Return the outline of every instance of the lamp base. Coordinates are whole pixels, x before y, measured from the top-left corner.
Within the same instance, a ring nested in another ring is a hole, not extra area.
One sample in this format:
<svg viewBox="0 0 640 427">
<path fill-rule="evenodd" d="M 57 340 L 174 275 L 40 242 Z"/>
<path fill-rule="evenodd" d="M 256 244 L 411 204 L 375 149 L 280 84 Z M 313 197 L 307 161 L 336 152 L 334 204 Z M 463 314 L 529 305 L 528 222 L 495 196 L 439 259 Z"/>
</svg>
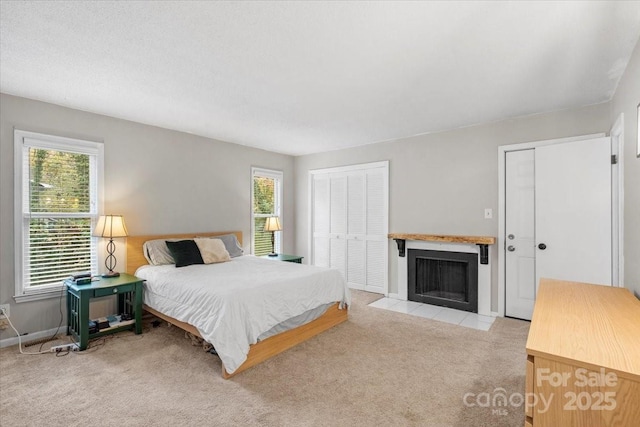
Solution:
<svg viewBox="0 0 640 427">
<path fill-rule="evenodd" d="M 117 272 L 110 271 L 110 272 L 105 273 L 100 277 L 107 278 L 112 278 L 119 277 L 121 273 Z"/>
<path fill-rule="evenodd" d="M 270 257 L 275 257 L 279 254 L 275 253 L 271 253 L 267 255 Z"/>
</svg>

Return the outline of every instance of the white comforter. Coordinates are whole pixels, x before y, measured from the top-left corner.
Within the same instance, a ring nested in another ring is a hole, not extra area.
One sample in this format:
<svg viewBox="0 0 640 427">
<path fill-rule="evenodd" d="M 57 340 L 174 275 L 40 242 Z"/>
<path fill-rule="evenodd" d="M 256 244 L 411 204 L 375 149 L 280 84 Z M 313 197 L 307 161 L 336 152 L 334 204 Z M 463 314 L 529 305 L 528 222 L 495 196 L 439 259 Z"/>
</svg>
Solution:
<svg viewBox="0 0 640 427">
<path fill-rule="evenodd" d="M 242 256 L 220 264 L 199 265 L 177 268 L 173 265 L 149 266 L 140 267 L 135 274 L 145 280 L 144 303 L 167 315 L 196 327 L 204 339 L 214 346 L 228 373 L 232 373 L 245 361 L 251 344 L 255 344 L 259 336 L 281 322 L 324 304 L 335 302 L 350 304 L 350 293 L 345 281 L 337 270 L 247 256 Z"/>
</svg>

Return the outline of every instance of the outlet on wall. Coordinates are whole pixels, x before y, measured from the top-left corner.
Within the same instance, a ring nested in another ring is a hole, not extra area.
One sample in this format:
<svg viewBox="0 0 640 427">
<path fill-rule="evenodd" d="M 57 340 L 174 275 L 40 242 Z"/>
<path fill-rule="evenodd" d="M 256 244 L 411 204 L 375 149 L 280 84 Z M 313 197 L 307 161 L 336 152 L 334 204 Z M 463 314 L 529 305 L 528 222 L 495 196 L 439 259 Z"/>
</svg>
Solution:
<svg viewBox="0 0 640 427">
<path fill-rule="evenodd" d="M 3 318 L 2 310 L 4 310 L 4 314 L 5 312 L 7 316 L 10 317 L 10 305 L 8 304 L 0 304 L 0 318 Z"/>
</svg>

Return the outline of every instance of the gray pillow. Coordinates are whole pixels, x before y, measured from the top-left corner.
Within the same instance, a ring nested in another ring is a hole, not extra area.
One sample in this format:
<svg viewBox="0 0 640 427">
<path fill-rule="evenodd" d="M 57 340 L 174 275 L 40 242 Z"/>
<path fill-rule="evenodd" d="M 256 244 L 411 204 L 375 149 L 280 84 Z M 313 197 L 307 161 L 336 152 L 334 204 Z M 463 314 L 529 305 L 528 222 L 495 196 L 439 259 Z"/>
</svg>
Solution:
<svg viewBox="0 0 640 427">
<path fill-rule="evenodd" d="M 158 265 L 175 264 L 175 261 L 165 242 L 169 240 L 173 242 L 183 240 L 185 240 L 176 238 L 177 239 L 159 239 L 147 241 L 143 244 L 143 252 L 150 265 Z"/>
<path fill-rule="evenodd" d="M 225 247 L 229 254 L 231 258 L 237 257 L 243 255 L 243 250 L 239 243 L 235 234 L 224 234 L 226 235 L 212 236 L 206 238 L 220 239 L 224 243 Z"/>
</svg>

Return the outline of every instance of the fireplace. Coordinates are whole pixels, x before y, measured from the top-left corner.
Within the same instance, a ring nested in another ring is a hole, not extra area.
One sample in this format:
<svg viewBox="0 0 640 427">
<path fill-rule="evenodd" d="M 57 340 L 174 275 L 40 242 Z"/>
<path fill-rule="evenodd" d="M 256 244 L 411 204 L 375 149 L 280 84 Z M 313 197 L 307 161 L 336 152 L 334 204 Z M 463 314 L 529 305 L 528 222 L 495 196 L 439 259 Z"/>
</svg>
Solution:
<svg viewBox="0 0 640 427">
<path fill-rule="evenodd" d="M 448 307 L 478 313 L 478 255 L 475 253 L 409 249 L 408 254 L 408 300 Z"/>
</svg>

